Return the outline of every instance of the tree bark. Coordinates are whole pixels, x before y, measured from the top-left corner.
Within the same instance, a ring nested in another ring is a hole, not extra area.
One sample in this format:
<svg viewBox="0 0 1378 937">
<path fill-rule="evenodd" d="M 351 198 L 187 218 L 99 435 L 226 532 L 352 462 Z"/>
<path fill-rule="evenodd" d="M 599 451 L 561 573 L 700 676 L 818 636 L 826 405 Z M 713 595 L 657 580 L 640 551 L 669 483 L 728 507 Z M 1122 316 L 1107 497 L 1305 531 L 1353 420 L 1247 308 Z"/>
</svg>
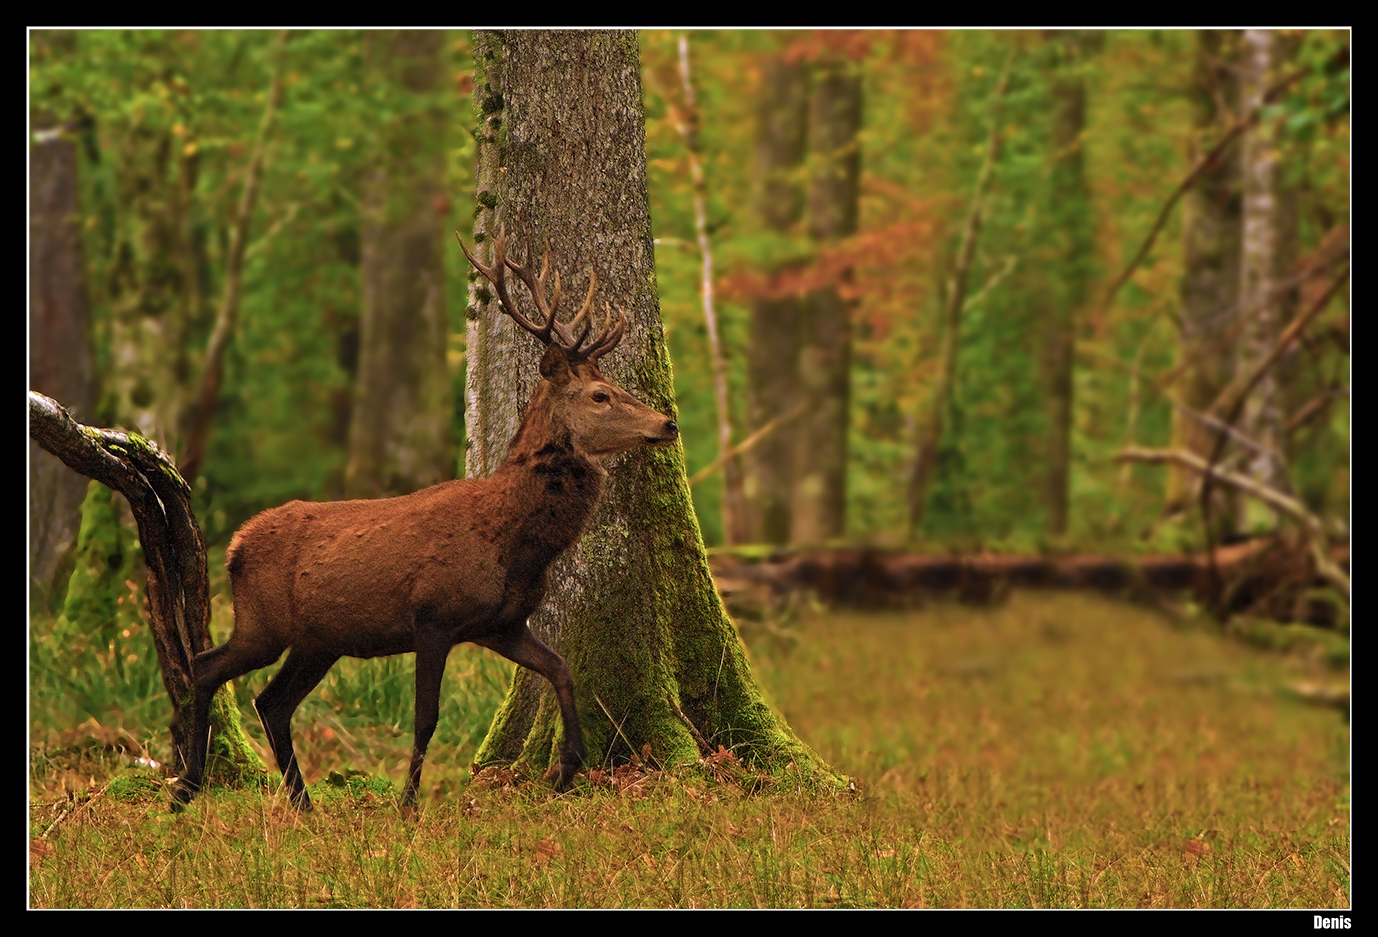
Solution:
<svg viewBox="0 0 1378 937">
<path fill-rule="evenodd" d="M 445 194 L 443 185 L 445 112 L 438 106 L 438 93 L 444 78 L 443 57 L 445 34 L 440 31 L 402 31 L 371 34 L 366 58 L 374 81 L 387 84 L 400 101 L 401 114 L 383 127 L 382 161 L 369 172 L 363 197 L 360 340 L 345 486 L 346 498 L 372 498 L 409 493 L 451 477 L 449 389 L 445 357 L 447 330 L 444 299 Z"/>
<path fill-rule="evenodd" d="M 712 583 L 684 472 L 682 447 L 626 454 L 611 462 L 600 505 L 582 541 L 553 567 L 546 605 L 530 620 L 534 632 L 568 659 L 591 763 L 618 763 L 648 755 L 652 765 L 673 767 L 696 761 L 705 746 L 725 746 L 768 770 L 827 771 L 767 705 L 754 685 L 742 647 Z M 599 281 L 599 300 L 625 307 L 630 324 L 619 348 L 601 361 L 603 372 L 646 404 L 674 417 L 673 383 L 659 312 L 647 189 L 638 46 L 632 32 L 483 31 L 475 35 L 479 218 L 474 231 L 479 251 L 491 262 L 490 238 L 504 226 L 514 245 L 529 243 L 537 254 L 548 244 L 566 296 L 584 296 L 591 266 Z M 501 460 L 537 378 L 540 345 L 499 313 L 496 299 L 472 275 L 468 346 L 468 476 L 488 475 Z M 538 773 L 557 763 L 560 723 L 553 694 L 542 678 L 518 668 L 511 690 L 476 758 L 479 764 L 516 765 Z"/>
<path fill-rule="evenodd" d="M 806 296 L 800 337 L 799 388 L 804 408 L 798 428 L 791 540 L 797 544 L 820 543 L 843 537 L 846 532 L 846 480 L 850 394 L 850 304 L 842 294 L 853 278 L 850 266 L 836 270 L 834 282 Z M 811 103 L 810 126 L 812 157 L 808 206 L 810 239 L 819 247 L 845 239 L 856 232 L 861 158 L 858 136 L 862 114 L 862 81 L 858 70 L 844 62 L 831 61 L 821 65 Z"/>
<path fill-rule="evenodd" d="M 758 543 L 784 544 L 790 540 L 795 454 L 794 427 L 785 425 L 788 414 L 799 409 L 799 354 L 804 302 L 798 291 L 791 288 L 789 281 L 803 266 L 786 246 L 802 218 L 804 205 L 801 178 L 807 135 L 808 73 L 804 63 L 779 59 L 767 62 L 759 96 L 755 153 L 756 211 L 761 227 L 777 239 L 775 266 L 769 270 L 769 293 L 751 301 L 747 369 L 748 428 L 753 433 L 775 420 L 776 429 L 745 454 L 745 491 L 750 517 L 751 538 Z"/>
</svg>

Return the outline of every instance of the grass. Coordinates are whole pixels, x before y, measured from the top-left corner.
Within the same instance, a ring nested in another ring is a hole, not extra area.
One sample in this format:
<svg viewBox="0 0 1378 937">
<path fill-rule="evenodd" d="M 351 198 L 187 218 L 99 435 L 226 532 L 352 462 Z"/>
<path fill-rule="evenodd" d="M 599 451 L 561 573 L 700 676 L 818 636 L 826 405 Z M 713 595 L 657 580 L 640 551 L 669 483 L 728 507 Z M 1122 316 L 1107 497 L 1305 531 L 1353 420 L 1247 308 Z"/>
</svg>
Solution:
<svg viewBox="0 0 1378 937">
<path fill-rule="evenodd" d="M 782 790 L 750 796 L 709 766 L 674 776 L 627 769 L 559 796 L 542 784 L 511 784 L 498 772 L 470 780 L 467 767 L 501 691 L 506 665 L 475 649 L 456 648 L 427 772 L 428 798 L 414 819 L 401 816 L 390 793 L 341 773 L 350 768 L 402 782 L 410 747 L 410 660 L 348 663 L 297 715 L 299 750 L 319 809 L 298 816 L 279 794 L 254 791 L 205 795 L 177 816 L 108 737 L 155 739 L 166 729 L 128 724 L 129 705 L 77 732 L 34 705 L 29 902 L 40 907 L 1339 907 L 1349 906 L 1349 729 L 1337 712 L 1303 705 L 1286 690 L 1296 679 L 1344 681 L 1332 654 L 1269 652 L 1204 631 L 1173 629 L 1149 612 L 1088 596 L 1017 594 L 1004 607 L 984 611 L 941 605 L 900 615 L 816 614 L 752 647 L 758 678 L 803 738 L 859 782 L 857 795 L 837 796 Z M 49 691 L 46 671 L 33 671 L 34 699 Z"/>
</svg>

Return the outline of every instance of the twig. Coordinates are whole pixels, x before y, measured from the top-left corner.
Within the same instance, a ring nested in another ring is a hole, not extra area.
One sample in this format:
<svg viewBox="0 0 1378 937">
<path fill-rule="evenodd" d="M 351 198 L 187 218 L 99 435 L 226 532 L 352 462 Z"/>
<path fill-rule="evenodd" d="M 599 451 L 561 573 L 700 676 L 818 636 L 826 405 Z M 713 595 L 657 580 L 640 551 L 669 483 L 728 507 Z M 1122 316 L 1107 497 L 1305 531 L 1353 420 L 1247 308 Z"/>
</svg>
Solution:
<svg viewBox="0 0 1378 937">
<path fill-rule="evenodd" d="M 108 791 L 115 779 L 111 781 L 80 804 L 75 806 L 70 806 L 46 828 L 39 838 L 46 840 L 52 831 L 61 823 L 88 808 Z"/>
<path fill-rule="evenodd" d="M 687 716 L 678 705 L 671 694 L 667 692 L 666 699 L 673 713 L 687 728 L 695 740 L 700 752 L 704 755 L 712 754 L 713 750 L 695 725 L 689 720 Z"/>
<path fill-rule="evenodd" d="M 595 693 L 595 699 L 609 720 L 613 727 L 617 735 L 634 755 L 638 754 L 636 749 L 622 731 L 621 724 L 615 721 L 610 712 L 599 696 Z M 610 749 L 604 761 L 610 760 L 611 752 Z M 627 717 L 624 716 L 623 723 Z"/>
<path fill-rule="evenodd" d="M 710 464 L 697 472 L 687 480 L 691 487 L 709 476 L 721 466 L 738 455 L 749 450 L 781 425 L 795 418 L 802 412 L 804 407 L 802 403 L 786 413 L 778 415 L 740 443 L 728 450 L 725 454 L 721 454 Z"/>
</svg>

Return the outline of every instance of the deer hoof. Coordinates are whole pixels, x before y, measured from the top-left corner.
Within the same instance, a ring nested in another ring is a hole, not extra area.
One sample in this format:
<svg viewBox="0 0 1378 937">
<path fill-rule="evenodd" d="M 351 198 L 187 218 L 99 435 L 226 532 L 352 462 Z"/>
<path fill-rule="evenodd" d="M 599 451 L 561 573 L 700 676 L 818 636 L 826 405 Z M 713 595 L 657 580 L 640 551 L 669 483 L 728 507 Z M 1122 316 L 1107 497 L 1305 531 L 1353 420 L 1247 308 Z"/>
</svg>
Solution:
<svg viewBox="0 0 1378 937">
<path fill-rule="evenodd" d="M 193 785 L 182 781 L 173 786 L 171 794 L 172 798 L 171 806 L 172 812 L 181 812 L 199 791 L 199 785 Z"/>
<path fill-rule="evenodd" d="M 553 781 L 554 789 L 561 793 L 568 790 L 580 768 L 578 764 L 562 763 L 553 772 L 554 776 Z"/>
</svg>

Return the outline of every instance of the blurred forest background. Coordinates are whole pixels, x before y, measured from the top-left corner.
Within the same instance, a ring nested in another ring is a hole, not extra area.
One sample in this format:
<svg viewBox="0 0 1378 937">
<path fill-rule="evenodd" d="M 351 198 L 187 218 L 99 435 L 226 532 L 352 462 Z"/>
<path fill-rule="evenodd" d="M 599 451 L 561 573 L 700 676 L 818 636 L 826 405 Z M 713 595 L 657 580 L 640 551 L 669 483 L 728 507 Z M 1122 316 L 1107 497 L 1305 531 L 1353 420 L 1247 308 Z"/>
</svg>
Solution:
<svg viewBox="0 0 1378 937">
<path fill-rule="evenodd" d="M 650 190 L 662 311 L 676 375 L 678 414 L 698 517 L 708 545 L 860 543 L 923 549 L 1178 551 L 1205 545 L 1195 474 L 1177 466 L 1116 459 L 1127 448 L 1192 452 L 1296 498 L 1338 538 L 1349 535 L 1349 76 L 1347 31 L 643 32 L 641 46 Z M 83 423 L 136 430 L 161 443 L 185 471 L 212 551 L 254 513 L 289 500 L 394 495 L 464 473 L 466 265 L 451 232 L 472 237 L 475 116 L 468 32 L 36 31 L 30 34 L 30 387 L 69 405 Z M 83 502 L 91 537 L 110 497 L 36 449 L 31 456 L 30 565 L 35 611 L 66 596 Z M 1213 537 L 1273 532 L 1294 519 L 1217 487 Z M 138 552 L 130 541 L 95 547 L 120 584 Z"/>
</svg>

